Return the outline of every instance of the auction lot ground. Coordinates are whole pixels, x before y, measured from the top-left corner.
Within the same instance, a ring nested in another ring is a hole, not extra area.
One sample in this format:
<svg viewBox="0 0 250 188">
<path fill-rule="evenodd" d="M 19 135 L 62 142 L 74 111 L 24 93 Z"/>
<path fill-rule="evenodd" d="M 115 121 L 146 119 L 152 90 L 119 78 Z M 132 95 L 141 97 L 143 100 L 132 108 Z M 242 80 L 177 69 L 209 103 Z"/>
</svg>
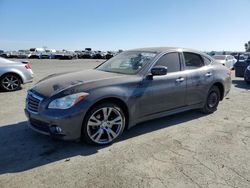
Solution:
<svg viewBox="0 0 250 188">
<path fill-rule="evenodd" d="M 25 101 L 26 92 L 33 84 L 26 84 L 21 91 L 8 93 L 0 92 L 0 187 L 39 187 L 148 187 L 226 187 L 250 187 L 250 86 L 244 83 L 242 79 L 233 78 L 233 84 L 230 94 L 220 104 L 217 112 L 206 116 L 196 111 L 192 111 L 140 124 L 125 132 L 121 138 L 113 144 L 105 147 L 90 146 L 83 143 L 56 141 L 34 132 L 28 128 L 25 116 L 23 112 Z M 90 60 L 31 60 L 31 66 L 35 74 L 34 83 L 50 74 L 74 70 L 88 69 L 97 66 L 102 61 Z"/>
</svg>

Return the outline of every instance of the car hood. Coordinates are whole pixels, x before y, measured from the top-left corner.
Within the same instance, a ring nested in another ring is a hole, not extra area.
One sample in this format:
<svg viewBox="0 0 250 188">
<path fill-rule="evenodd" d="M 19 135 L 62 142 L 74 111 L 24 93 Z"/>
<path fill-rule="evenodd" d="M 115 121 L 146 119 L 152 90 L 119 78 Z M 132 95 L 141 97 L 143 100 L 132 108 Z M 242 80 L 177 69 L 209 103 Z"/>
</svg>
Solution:
<svg viewBox="0 0 250 188">
<path fill-rule="evenodd" d="M 47 77 L 38 82 L 32 89 L 33 90 L 39 94 L 44 96 L 45 97 L 50 97 L 62 91 L 78 86 L 83 86 L 91 83 L 102 82 L 105 80 L 115 79 L 116 80 L 121 77 L 127 77 L 127 75 L 120 74 L 101 71 L 95 70 L 86 70 L 84 71 L 63 73 L 50 75 Z"/>
</svg>

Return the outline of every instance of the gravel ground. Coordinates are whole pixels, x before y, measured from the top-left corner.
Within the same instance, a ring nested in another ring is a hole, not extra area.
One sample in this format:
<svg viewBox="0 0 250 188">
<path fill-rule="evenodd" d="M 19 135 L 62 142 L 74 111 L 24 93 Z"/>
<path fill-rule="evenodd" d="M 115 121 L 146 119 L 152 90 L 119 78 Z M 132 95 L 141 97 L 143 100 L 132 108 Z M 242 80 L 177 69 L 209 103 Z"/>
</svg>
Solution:
<svg viewBox="0 0 250 188">
<path fill-rule="evenodd" d="M 8 93 L 0 92 L 0 187 L 37 187 L 109 187 L 183 187 L 187 188 L 200 187 L 250 187 L 250 86 L 245 84 L 243 80 L 233 77 L 233 85 L 230 93 L 220 104 L 217 112 L 206 116 L 196 111 L 191 111 L 143 123 L 125 132 L 121 138 L 113 144 L 105 147 L 90 146 L 83 143 L 56 141 L 34 132 L 27 127 L 26 119 L 23 111 L 26 92 L 33 84 L 26 84 L 21 91 Z M 35 74 L 34 82 L 52 73 L 91 68 L 97 65 L 102 61 L 90 60 L 75 60 L 69 61 L 65 60 L 31 60 L 31 66 Z"/>
</svg>

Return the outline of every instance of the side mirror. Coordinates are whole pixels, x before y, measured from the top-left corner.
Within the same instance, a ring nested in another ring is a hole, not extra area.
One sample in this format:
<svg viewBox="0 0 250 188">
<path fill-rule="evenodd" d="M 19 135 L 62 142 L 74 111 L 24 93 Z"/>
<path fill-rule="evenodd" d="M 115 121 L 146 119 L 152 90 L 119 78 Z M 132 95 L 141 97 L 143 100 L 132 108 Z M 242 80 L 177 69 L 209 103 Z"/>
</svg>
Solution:
<svg viewBox="0 0 250 188">
<path fill-rule="evenodd" d="M 163 66 L 156 66 L 152 68 L 151 71 L 152 76 L 157 76 L 166 75 L 167 73 L 167 67 Z"/>
</svg>

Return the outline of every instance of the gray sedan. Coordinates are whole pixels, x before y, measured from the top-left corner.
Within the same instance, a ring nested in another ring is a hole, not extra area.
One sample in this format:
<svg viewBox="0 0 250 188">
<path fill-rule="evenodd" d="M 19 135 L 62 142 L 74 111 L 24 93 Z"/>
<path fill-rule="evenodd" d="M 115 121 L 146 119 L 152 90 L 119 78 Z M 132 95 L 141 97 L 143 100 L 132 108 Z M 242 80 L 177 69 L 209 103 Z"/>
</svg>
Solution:
<svg viewBox="0 0 250 188">
<path fill-rule="evenodd" d="M 224 66 L 216 62 L 209 56 L 203 53 L 192 50 L 175 48 L 148 48 L 144 49 L 137 49 L 123 52 L 100 65 L 93 70 L 89 70 L 51 75 L 37 83 L 32 89 L 28 91 L 25 111 L 29 121 L 29 126 L 37 132 L 61 139 L 68 140 L 83 138 L 87 143 L 102 144 L 107 144 L 112 142 L 121 135 L 124 130 L 130 128 L 138 123 L 152 119 L 193 109 L 198 109 L 207 114 L 212 113 L 216 110 L 219 103 L 227 94 L 230 90 L 231 84 L 231 71 Z"/>
<path fill-rule="evenodd" d="M 5 91 L 13 91 L 17 90 L 21 88 L 21 84 L 26 84 L 24 83 L 32 82 L 33 78 L 33 73 L 28 62 L 18 62 L 5 59 L 0 57 L 0 88 Z"/>
</svg>

